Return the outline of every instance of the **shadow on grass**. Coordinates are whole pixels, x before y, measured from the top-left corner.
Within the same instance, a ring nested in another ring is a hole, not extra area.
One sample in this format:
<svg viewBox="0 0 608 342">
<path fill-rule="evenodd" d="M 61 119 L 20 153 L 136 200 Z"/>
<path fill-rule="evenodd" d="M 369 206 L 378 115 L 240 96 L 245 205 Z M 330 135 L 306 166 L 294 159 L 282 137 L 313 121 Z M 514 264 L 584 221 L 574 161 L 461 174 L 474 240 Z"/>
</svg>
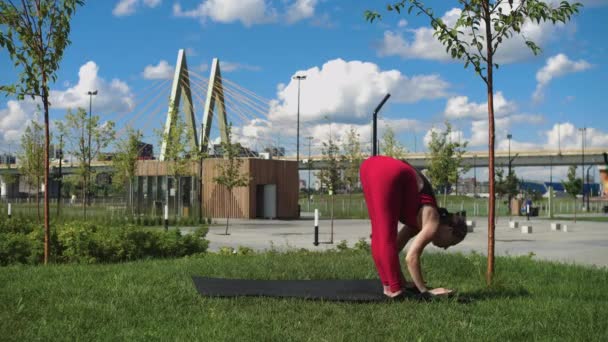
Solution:
<svg viewBox="0 0 608 342">
<path fill-rule="evenodd" d="M 475 291 L 467 292 L 460 292 L 456 294 L 455 299 L 458 303 L 468 304 L 477 301 L 499 299 L 511 299 L 521 297 L 526 297 L 530 296 L 530 292 L 524 288 L 519 288 L 513 289 L 509 288 L 497 287 L 496 288 L 480 289 Z"/>
</svg>

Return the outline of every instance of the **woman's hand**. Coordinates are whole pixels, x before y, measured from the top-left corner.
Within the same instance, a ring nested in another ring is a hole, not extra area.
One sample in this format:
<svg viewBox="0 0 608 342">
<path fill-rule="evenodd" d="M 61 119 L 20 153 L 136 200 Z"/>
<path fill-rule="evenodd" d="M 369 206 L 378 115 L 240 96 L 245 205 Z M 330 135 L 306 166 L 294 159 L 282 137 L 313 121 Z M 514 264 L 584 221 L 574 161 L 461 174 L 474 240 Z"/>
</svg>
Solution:
<svg viewBox="0 0 608 342">
<path fill-rule="evenodd" d="M 445 288 L 436 288 L 428 291 L 431 295 L 436 296 L 445 296 L 449 295 L 453 293 L 453 290 Z"/>
</svg>

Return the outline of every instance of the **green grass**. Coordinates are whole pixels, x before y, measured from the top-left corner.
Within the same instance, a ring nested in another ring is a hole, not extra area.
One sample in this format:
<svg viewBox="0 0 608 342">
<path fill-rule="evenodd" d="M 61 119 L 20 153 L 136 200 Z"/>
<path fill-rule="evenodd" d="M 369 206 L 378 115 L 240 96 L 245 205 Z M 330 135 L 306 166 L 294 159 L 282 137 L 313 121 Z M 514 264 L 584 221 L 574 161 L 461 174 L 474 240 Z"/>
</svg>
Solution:
<svg viewBox="0 0 608 342">
<path fill-rule="evenodd" d="M 422 259 L 430 285 L 456 287 L 460 294 L 474 299 L 469 305 L 450 300 L 432 303 L 406 302 L 361 304 L 266 298 L 210 299 L 197 294 L 191 280 L 191 275 L 261 279 L 337 279 L 374 278 L 376 274 L 370 254 L 362 252 L 347 251 L 324 253 L 293 252 L 285 254 L 269 253 L 241 256 L 224 256 L 210 254 L 203 257 L 104 265 L 13 266 L 0 269 L 0 334 L 2 340 L 105 340 L 289 341 L 322 341 L 501 340 L 607 340 L 608 333 L 608 270 L 535 261 L 528 257 L 497 258 L 495 286 L 488 288 L 484 285 L 485 259 L 479 255 L 429 254 Z"/>
</svg>

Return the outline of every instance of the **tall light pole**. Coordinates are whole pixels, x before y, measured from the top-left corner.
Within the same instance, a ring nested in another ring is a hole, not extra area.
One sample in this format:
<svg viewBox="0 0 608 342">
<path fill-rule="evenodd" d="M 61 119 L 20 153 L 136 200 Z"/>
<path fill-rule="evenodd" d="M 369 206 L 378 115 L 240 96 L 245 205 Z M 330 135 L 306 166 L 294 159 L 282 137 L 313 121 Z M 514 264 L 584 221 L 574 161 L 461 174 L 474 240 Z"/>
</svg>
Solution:
<svg viewBox="0 0 608 342">
<path fill-rule="evenodd" d="M 309 146 L 308 161 L 308 184 L 307 182 L 308 188 L 308 211 L 310 211 L 311 197 L 312 188 L 311 187 L 311 143 L 313 139 L 312 135 L 307 137 L 309 141 L 308 148 Z"/>
<path fill-rule="evenodd" d="M 582 127 L 584 128 L 579 128 L 579 131 L 581 131 L 582 139 L 581 143 L 582 145 L 582 165 L 581 176 L 583 184 L 582 191 L 582 198 L 583 210 L 585 210 L 585 169 L 584 157 L 585 151 L 585 143 L 586 127 Z"/>
<path fill-rule="evenodd" d="M 298 81 L 298 91 L 297 112 L 297 155 L 296 160 L 299 166 L 299 145 L 300 141 L 299 137 L 300 133 L 300 84 L 301 80 L 305 80 L 307 76 L 303 75 L 298 75 L 293 77 L 293 79 Z"/>
<path fill-rule="evenodd" d="M 513 135 L 509 133 L 508 135 L 507 133 L 508 145 L 508 167 L 507 184 L 509 184 L 508 193 L 508 199 L 507 208 L 510 218 L 511 216 L 511 190 L 510 186 L 511 182 L 511 165 L 510 148 L 512 136 Z"/>
<path fill-rule="evenodd" d="M 376 156 L 378 154 L 378 150 L 377 146 L 378 142 L 377 137 L 377 115 L 380 110 L 385 103 L 389 98 L 392 95 L 388 94 L 387 94 L 375 109 L 372 116 L 373 120 L 372 129 L 372 156 Z"/>
<path fill-rule="evenodd" d="M 92 115 L 92 98 L 93 96 L 98 94 L 97 90 L 93 91 L 88 91 L 87 94 L 89 95 L 90 99 L 89 117 L 88 128 L 88 175 L 87 186 L 90 186 L 91 172 L 91 160 L 92 156 L 91 151 L 91 137 Z M 85 214 L 86 212 L 86 206 L 88 203 L 88 189 L 85 189 L 85 198 L 83 199 L 85 202 Z"/>
</svg>

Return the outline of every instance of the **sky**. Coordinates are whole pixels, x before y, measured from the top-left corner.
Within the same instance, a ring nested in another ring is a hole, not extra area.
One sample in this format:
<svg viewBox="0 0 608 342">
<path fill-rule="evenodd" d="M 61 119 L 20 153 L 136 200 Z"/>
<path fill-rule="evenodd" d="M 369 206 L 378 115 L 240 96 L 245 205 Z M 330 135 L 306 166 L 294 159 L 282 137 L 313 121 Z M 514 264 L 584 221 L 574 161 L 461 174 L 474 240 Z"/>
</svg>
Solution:
<svg viewBox="0 0 608 342">
<path fill-rule="evenodd" d="M 386 1 L 298 0 L 91 0 L 78 9 L 72 21 L 71 44 L 66 50 L 51 92 L 51 120 L 61 120 L 67 111 L 82 107 L 88 110 L 91 99 L 93 112 L 102 119 L 116 121 L 119 136 L 127 125 L 144 131 L 144 140 L 155 144 L 155 154 L 159 151 L 157 131 L 164 125 L 178 49 L 186 49 L 197 125 L 201 124 L 212 60 L 218 57 L 224 82 L 228 120 L 233 123 L 235 140 L 256 149 L 279 144 L 290 154 L 296 154 L 298 87 L 295 75 L 307 75 L 300 83 L 300 154 L 306 159 L 310 135 L 313 156 L 330 134 L 339 141 L 351 127 L 358 131 L 364 149 L 371 149 L 371 112 L 388 92 L 391 97 L 380 113 L 379 134 L 391 126 L 399 140 L 410 152 L 425 152 L 431 130 L 442 130 L 447 119 L 454 127 L 453 138 L 468 142 L 468 150 L 487 151 L 487 92 L 484 83 L 471 67 L 465 69 L 462 61 L 452 60 L 436 39 L 426 17 L 386 11 Z M 608 121 L 602 100 L 606 89 L 602 84 L 607 78 L 608 0 L 579 0 L 585 6 L 568 24 L 526 23 L 521 32 L 543 49 L 538 56 L 533 55 L 520 36 L 505 40 L 496 53 L 499 68 L 494 75 L 494 100 L 496 120 L 496 150 L 507 150 L 509 143 L 506 134 L 512 134 L 511 151 L 551 149 L 581 149 L 582 138 L 579 128 L 586 127 L 586 148 L 608 149 Z M 18 149 L 21 135 L 29 120 L 41 117 L 35 102 L 2 95 L 0 99 L 0 153 Z M 454 23 L 460 14 L 457 1 L 425 1 L 448 24 Z M 5 50 L 0 49 L 0 84 L 16 83 L 19 75 Z M 519 168 L 516 173 L 523 178 L 540 180 L 547 177 L 548 170 L 539 168 Z M 365 21 L 364 12 L 369 9 L 382 13 L 382 19 L 373 23 Z M 555 168 L 553 177 L 565 177 L 566 168 Z M 91 98 L 86 93 L 98 89 L 98 95 Z M 219 139 L 214 127 L 211 138 Z"/>
</svg>

